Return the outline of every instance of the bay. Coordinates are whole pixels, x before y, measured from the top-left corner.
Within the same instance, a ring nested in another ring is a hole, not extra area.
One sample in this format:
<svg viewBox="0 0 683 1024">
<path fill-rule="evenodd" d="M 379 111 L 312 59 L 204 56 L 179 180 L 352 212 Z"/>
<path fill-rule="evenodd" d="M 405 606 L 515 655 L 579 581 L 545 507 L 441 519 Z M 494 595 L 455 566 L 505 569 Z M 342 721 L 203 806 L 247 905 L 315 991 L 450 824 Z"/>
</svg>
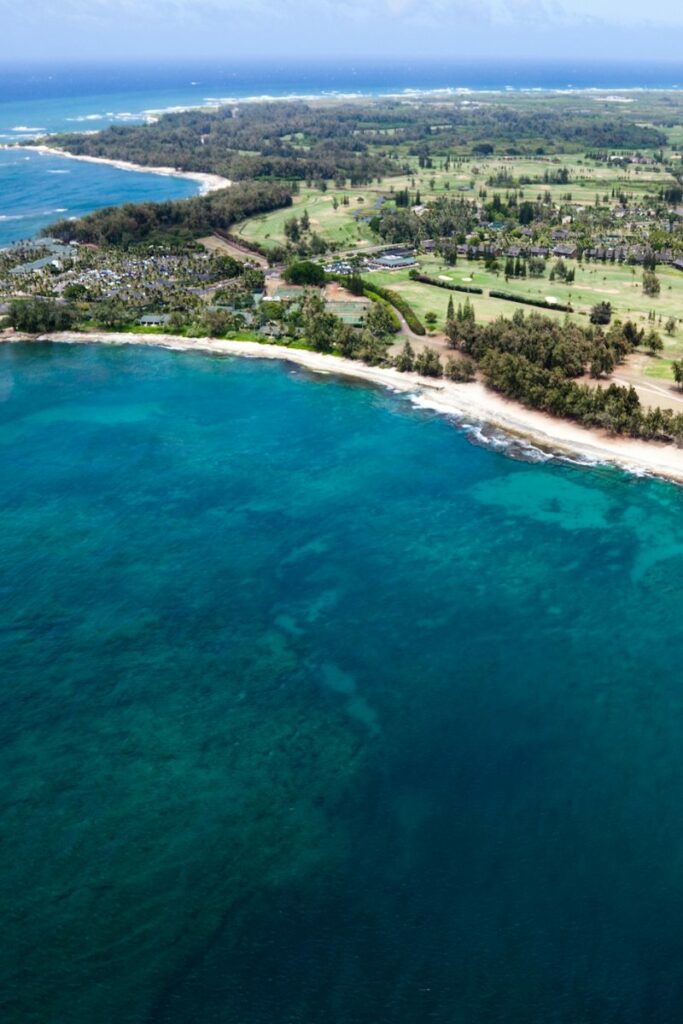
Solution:
<svg viewBox="0 0 683 1024">
<path fill-rule="evenodd" d="M 269 1022 L 574 1024 L 580 1020 L 669 1023 L 680 1016 L 683 889 L 682 643 L 683 491 L 609 469 L 518 462 L 473 445 L 455 423 L 412 409 L 407 400 L 352 383 L 308 376 L 287 366 L 163 352 L 14 344 L 0 350 L 0 800 L 2 805 L 0 1003 L 3 1021 L 265 1024 Z"/>
</svg>

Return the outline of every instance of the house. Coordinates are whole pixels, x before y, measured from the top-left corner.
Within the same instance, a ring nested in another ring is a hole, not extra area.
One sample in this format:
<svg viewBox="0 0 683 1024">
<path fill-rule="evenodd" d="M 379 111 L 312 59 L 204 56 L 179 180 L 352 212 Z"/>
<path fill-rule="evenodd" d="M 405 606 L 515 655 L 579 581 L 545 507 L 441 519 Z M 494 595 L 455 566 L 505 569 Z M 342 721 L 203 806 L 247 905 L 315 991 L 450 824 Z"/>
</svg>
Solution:
<svg viewBox="0 0 683 1024">
<path fill-rule="evenodd" d="M 390 254 L 386 254 L 376 258 L 373 263 L 380 269 L 392 270 L 403 269 L 415 266 L 417 261 L 413 255 L 406 256 Z"/>
<path fill-rule="evenodd" d="M 158 327 L 167 324 L 170 318 L 169 315 L 163 314 L 147 314 L 139 318 L 138 323 L 141 326 L 154 326 Z"/>
<path fill-rule="evenodd" d="M 406 257 L 413 256 L 415 252 L 414 248 L 406 246 L 392 246 L 383 249 L 380 255 L 387 256 L 397 256 Z"/>
<path fill-rule="evenodd" d="M 51 255 L 34 261 L 14 267 L 9 274 L 16 276 L 40 270 L 45 268 L 51 266 L 58 270 L 62 270 L 62 263 Z"/>
<path fill-rule="evenodd" d="M 575 258 L 577 254 L 577 245 L 570 243 L 555 246 L 553 250 L 553 255 L 559 258 Z"/>
<path fill-rule="evenodd" d="M 280 325 L 270 323 L 259 328 L 258 332 L 260 336 L 277 338 L 281 336 L 282 330 Z"/>
</svg>

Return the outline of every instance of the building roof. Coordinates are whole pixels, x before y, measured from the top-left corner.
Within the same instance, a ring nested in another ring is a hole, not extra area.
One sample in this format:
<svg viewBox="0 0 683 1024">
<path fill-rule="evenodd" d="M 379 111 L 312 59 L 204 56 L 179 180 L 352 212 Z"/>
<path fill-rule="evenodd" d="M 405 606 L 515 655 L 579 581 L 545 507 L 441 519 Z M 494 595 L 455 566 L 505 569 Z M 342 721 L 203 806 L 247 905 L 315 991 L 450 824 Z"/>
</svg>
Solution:
<svg viewBox="0 0 683 1024">
<path fill-rule="evenodd" d="M 139 318 L 139 324 L 149 326 L 159 326 L 167 323 L 169 319 L 169 315 L 165 314 L 146 314 Z"/>
<path fill-rule="evenodd" d="M 416 261 L 415 256 L 401 256 L 390 254 L 377 257 L 375 262 L 389 269 L 395 269 L 407 267 L 415 265 Z"/>
</svg>

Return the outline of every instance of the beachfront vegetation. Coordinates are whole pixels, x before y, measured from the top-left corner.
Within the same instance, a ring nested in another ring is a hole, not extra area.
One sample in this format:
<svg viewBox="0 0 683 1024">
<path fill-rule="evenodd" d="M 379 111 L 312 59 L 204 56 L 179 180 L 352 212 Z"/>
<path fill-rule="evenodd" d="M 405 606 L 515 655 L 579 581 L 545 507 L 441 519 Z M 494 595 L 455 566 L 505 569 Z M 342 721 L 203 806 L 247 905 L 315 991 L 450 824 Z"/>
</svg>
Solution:
<svg viewBox="0 0 683 1024">
<path fill-rule="evenodd" d="M 53 302 L 36 299 L 15 299 L 9 305 L 7 319 L 9 326 L 20 332 L 36 334 L 67 330 L 72 327 L 76 319 L 73 309 Z"/>
<path fill-rule="evenodd" d="M 213 172 L 235 180 L 264 179 L 311 181 L 347 181 L 361 185 L 405 165 L 407 156 L 415 156 L 426 169 L 445 150 L 482 157 L 496 153 L 570 150 L 659 148 L 667 143 L 663 130 L 638 123 L 629 113 L 586 110 L 584 104 L 548 104 L 547 97 L 521 105 L 509 97 L 485 104 L 384 101 L 379 102 L 319 104 L 288 102 L 233 105 L 215 110 L 196 110 L 167 114 L 151 125 L 125 127 L 115 126 L 93 135 L 80 133 L 51 137 L 50 143 L 84 155 L 127 160 L 151 166 L 171 166 L 188 171 Z M 566 185 L 569 179 L 555 174 L 542 182 Z"/>
<path fill-rule="evenodd" d="M 49 227 L 49 233 L 60 239 L 99 244 L 107 244 L 128 247 L 145 243 L 182 244 L 212 232 L 228 230 L 235 222 L 251 216 L 291 205 L 291 193 L 287 186 L 273 183 L 252 182 L 186 200 L 157 203 L 126 204 L 120 207 L 110 207 L 95 212 L 76 221 L 68 220 L 61 221 Z"/>
</svg>

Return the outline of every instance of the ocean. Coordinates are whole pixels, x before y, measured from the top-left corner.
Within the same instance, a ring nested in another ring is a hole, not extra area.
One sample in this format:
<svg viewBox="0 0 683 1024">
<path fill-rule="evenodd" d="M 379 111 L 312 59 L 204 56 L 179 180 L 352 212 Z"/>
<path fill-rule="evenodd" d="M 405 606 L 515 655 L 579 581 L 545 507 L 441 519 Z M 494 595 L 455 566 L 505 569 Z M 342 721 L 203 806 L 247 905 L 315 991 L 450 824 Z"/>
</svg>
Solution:
<svg viewBox="0 0 683 1024">
<path fill-rule="evenodd" d="M 113 125 L 140 123 L 167 111 L 247 99 L 326 96 L 456 94 L 464 90 L 673 89 L 683 88 L 683 63 L 612 62 L 450 61 L 438 59 L 427 61 L 311 61 L 307 63 L 243 62 L 176 64 L 143 64 L 26 66 L 7 62 L 0 71 L 0 146 L 56 132 L 94 131 Z M 76 216 L 99 207 L 129 200 L 178 198 L 197 191 L 197 186 L 153 176 L 141 178 L 68 165 L 74 186 L 72 195 L 59 189 L 46 173 L 40 188 L 39 165 L 26 167 L 26 176 L 18 172 L 12 158 L 0 151 L 0 246 L 30 236 L 53 221 L 52 209 L 66 208 L 66 216 Z M 32 189 L 30 208 L 26 209 L 24 192 Z"/>
<path fill-rule="evenodd" d="M 604 467 L 579 467 L 553 460 L 535 466 L 476 445 L 462 424 L 413 408 L 406 397 L 276 364 L 147 350 L 15 345 L 0 349 L 0 669 L 3 678 L 0 753 L 3 841 L 0 847 L 0 1013 L 4 1024 L 47 1021 L 81 1024 L 575 1024 L 579 1021 L 673 1024 L 683 1011 L 683 781 L 680 649 L 683 639 L 683 490 Z"/>
<path fill-rule="evenodd" d="M 189 197 L 198 193 L 198 185 L 193 181 L 154 174 L 125 171 L 111 166 L 90 164 L 86 162 L 19 149 L 0 150 L 0 247 L 40 234 L 50 224 L 62 219 L 78 217 L 101 207 L 131 202 L 159 201 Z"/>
</svg>

